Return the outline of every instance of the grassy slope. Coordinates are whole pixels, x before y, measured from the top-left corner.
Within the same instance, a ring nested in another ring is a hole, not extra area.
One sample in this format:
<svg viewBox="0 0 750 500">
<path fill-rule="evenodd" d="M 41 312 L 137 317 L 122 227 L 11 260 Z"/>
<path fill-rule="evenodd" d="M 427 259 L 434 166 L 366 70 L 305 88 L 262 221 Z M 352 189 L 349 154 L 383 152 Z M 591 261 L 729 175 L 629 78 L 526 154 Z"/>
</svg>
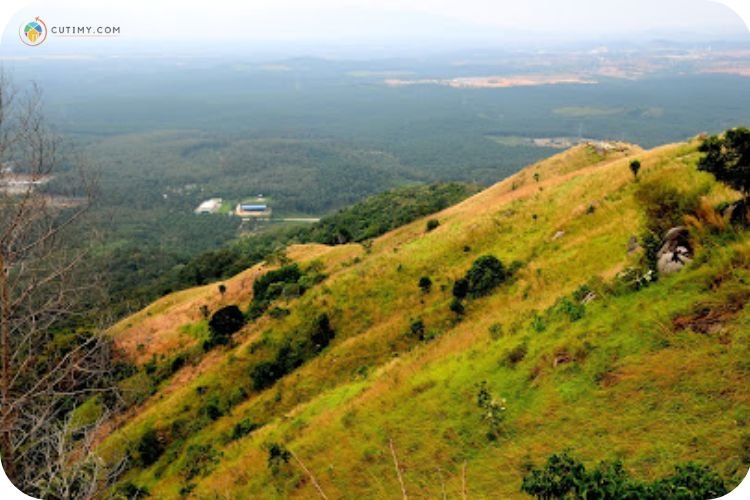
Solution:
<svg viewBox="0 0 750 500">
<path fill-rule="evenodd" d="M 224 493 L 257 497 L 314 497 L 315 489 L 295 461 L 274 477 L 266 466 L 265 442 L 284 442 L 316 476 L 329 497 L 398 497 L 400 491 L 389 447 L 391 439 L 402 466 L 407 492 L 412 496 L 459 495 L 464 482 L 472 497 L 516 497 L 525 467 L 542 462 L 550 453 L 569 448 L 586 461 L 620 458 L 635 476 L 652 478 L 670 473 L 674 463 L 691 459 L 708 463 L 733 482 L 744 476 L 742 442 L 750 424 L 749 364 L 750 310 L 728 312 L 710 335 L 675 328 L 673 318 L 688 317 L 702 306 L 719 309 L 723 304 L 746 300 L 750 247 L 746 235 L 734 235 L 725 245 L 704 247 L 692 267 L 639 292 L 601 298 L 588 305 L 584 318 L 574 323 L 560 313 L 544 314 L 545 330 L 534 329 L 531 319 L 596 275 L 609 280 L 633 258 L 625 253 L 627 240 L 640 231 L 641 214 L 633 198 L 635 187 L 627 165 L 633 156 L 602 158 L 583 145 L 532 167 L 439 214 L 441 226 L 425 235 L 423 219 L 382 236 L 366 251 L 357 245 L 329 248 L 316 245 L 291 248 L 288 255 L 296 261 L 322 261 L 330 277 L 288 306 L 293 314 L 276 321 L 265 316 L 238 335 L 236 346 L 204 356 L 197 369 L 185 368 L 101 442 L 104 457 L 117 457 L 150 426 L 175 439 L 174 422 L 195 427 L 188 437 L 173 444 L 152 468 L 131 470 L 126 478 L 160 496 L 175 496 L 185 483 L 186 450 L 190 444 L 212 444 L 222 457 L 206 474 L 191 479 L 198 497 Z M 326 311 L 337 334 L 331 347 L 266 391 L 253 393 L 248 370 L 269 353 L 249 346 L 277 345 L 281 337 L 292 335 L 308 317 Z M 526 262 L 516 281 L 469 305 L 464 320 L 457 323 L 448 308 L 451 285 L 480 254 Z M 633 149 L 642 163 L 642 180 L 659 179 L 684 187 L 710 186 L 712 202 L 732 196 L 708 176 L 695 171 L 696 144 L 676 144 L 645 152 Z M 477 383 L 486 379 L 493 393 L 508 400 L 505 433 L 498 442 L 490 443 L 476 403 Z M 225 398 L 242 386 L 250 395 L 215 422 L 199 419 L 201 405 L 211 398 Z M 229 443 L 225 436 L 243 417 L 266 425 L 244 438 Z M 435 340 L 423 344 L 406 336 L 411 319 L 420 317 Z M 152 311 L 152 316 L 167 315 L 173 337 L 177 325 L 197 320 L 189 315 L 171 317 L 168 309 Z M 524 343 L 529 354 L 514 366 L 506 361 L 508 351 Z M 182 302 L 215 293 L 212 286 L 167 300 Z M 433 280 L 433 292 L 421 295 L 416 282 L 425 274 Z M 113 332 L 123 345 L 137 320 Z M 249 284 L 238 291 L 236 302 L 246 304 L 251 292 Z M 502 334 L 493 338 L 488 331 L 494 323 L 502 324 Z M 165 349 L 180 349 L 180 342 L 165 343 Z M 555 358 L 571 361 L 555 365 Z"/>
</svg>

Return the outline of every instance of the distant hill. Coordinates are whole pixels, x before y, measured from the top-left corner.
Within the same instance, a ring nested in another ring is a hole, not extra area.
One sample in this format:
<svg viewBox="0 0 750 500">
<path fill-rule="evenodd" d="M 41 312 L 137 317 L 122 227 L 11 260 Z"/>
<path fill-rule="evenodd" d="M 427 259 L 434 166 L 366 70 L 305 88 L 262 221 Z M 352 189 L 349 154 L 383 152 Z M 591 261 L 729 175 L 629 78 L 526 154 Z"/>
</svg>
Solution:
<svg viewBox="0 0 750 500">
<path fill-rule="evenodd" d="M 367 498 L 422 497 L 520 498 L 522 479 L 552 454 L 567 450 L 588 465 L 619 458 L 632 478 L 652 480 L 670 475 L 676 465 L 694 461 L 709 466 L 732 488 L 743 478 L 750 464 L 750 307 L 750 232 L 727 225 L 714 208 L 739 196 L 697 169 L 697 140 L 648 150 L 623 144 L 608 149 L 585 143 L 534 165 L 453 206 L 394 229 L 366 243 L 292 245 L 272 261 L 259 264 L 226 281 L 170 294 L 115 326 L 110 332 L 133 368 L 121 386 L 131 409 L 114 419 L 99 439 L 98 449 L 109 464 L 128 457 L 128 469 L 112 492 L 124 496 L 147 492 L 156 497 L 314 498 L 322 491 L 328 498 Z M 691 261 L 677 273 L 657 276 L 647 229 L 668 221 L 687 225 Z M 255 314 L 227 345 L 212 345 L 208 317 L 230 304 Z M 642 164 L 637 181 L 629 167 L 634 158 Z"/>
</svg>

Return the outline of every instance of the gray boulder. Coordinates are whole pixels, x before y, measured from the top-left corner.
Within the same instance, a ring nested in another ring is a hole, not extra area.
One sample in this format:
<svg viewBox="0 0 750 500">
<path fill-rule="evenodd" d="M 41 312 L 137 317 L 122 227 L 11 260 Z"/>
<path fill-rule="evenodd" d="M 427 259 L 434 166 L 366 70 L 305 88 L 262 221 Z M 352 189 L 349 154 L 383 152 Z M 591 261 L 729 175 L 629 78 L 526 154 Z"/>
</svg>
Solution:
<svg viewBox="0 0 750 500">
<path fill-rule="evenodd" d="M 689 230 L 683 226 L 678 226 L 669 230 L 665 235 L 657 255 L 657 269 L 660 274 L 665 275 L 671 274 L 680 270 L 692 260 L 693 256 L 693 250 L 690 241 Z"/>
</svg>

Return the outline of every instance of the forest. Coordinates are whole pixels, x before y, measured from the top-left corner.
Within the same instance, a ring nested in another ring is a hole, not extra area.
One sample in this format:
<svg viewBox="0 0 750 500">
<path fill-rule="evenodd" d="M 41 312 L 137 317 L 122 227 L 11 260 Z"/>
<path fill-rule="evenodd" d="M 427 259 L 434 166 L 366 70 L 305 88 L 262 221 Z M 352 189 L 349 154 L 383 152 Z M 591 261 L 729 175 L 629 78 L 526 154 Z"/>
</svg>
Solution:
<svg viewBox="0 0 750 500">
<path fill-rule="evenodd" d="M 233 64 L 220 60 L 196 60 L 187 65 L 137 60 L 127 67 L 107 59 L 92 63 L 51 61 L 43 74 L 19 62 L 12 66 L 17 78 L 38 78 L 45 91 L 46 113 L 74 153 L 90 158 L 99 175 L 100 190 L 94 215 L 103 236 L 99 257 L 113 277 L 113 296 L 138 295 L 130 292 L 167 274 L 174 275 L 197 256 L 232 242 L 246 232 L 238 219 L 220 214 L 197 218 L 191 211 L 203 200 L 214 197 L 237 201 L 260 193 L 273 199 L 274 217 L 321 217 L 373 195 L 399 186 L 458 181 L 487 186 L 532 163 L 560 150 L 529 141 L 537 137 L 627 141 L 646 147 L 685 139 L 701 132 L 715 132 L 750 120 L 750 105 L 745 97 L 746 80 L 740 76 L 658 74 L 634 80 L 604 78 L 596 85 L 574 84 L 488 89 L 467 89 L 432 86 L 389 87 L 382 84 L 383 71 L 411 69 L 415 75 L 432 76 L 512 71 L 527 63 L 508 55 L 498 63 L 456 68 L 448 57 L 425 60 L 332 61 L 309 58 L 278 61 L 278 72 L 261 63 Z M 52 192 L 63 189 L 70 179 L 61 174 L 46 186 Z M 164 81 L 171 81 L 169 98 L 158 90 Z M 277 223 L 255 232 L 278 234 Z M 83 79 L 70 80 L 69 74 L 86 75 Z M 62 72 L 72 64 L 78 71 Z M 54 85 L 45 85 L 53 74 Z"/>
</svg>

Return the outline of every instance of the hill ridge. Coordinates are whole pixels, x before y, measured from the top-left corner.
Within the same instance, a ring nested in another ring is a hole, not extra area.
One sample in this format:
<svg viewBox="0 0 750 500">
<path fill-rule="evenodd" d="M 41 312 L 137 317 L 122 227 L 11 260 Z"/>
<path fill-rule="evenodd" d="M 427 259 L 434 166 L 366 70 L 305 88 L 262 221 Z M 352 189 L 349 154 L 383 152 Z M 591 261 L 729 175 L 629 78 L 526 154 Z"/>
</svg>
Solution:
<svg viewBox="0 0 750 500">
<path fill-rule="evenodd" d="M 449 492 L 460 492 L 462 463 L 469 469 L 470 490 L 480 496 L 517 496 L 524 463 L 539 463 L 549 454 L 574 445 L 585 460 L 622 456 L 634 474 L 651 478 L 666 474 L 679 460 L 702 458 L 718 465 L 721 475 L 736 481 L 742 471 L 742 429 L 723 417 L 704 425 L 697 416 L 718 411 L 750 416 L 750 399 L 740 389 L 749 373 L 742 366 L 750 315 L 743 308 L 721 322 L 723 340 L 671 326 L 674 315 L 687 314 L 713 296 L 715 305 L 735 299 L 750 268 L 750 247 L 745 233 L 728 233 L 721 245 L 709 232 L 694 230 L 701 243 L 696 264 L 643 290 L 618 289 L 617 272 L 638 265 L 641 253 L 628 254 L 627 242 L 642 231 L 643 212 L 635 195 L 643 185 L 664 184 L 684 192 L 696 192 L 712 204 L 731 199 L 734 193 L 694 168 L 698 157 L 696 140 L 644 151 L 632 145 L 610 157 L 590 157 L 584 145 L 531 166 L 450 208 L 396 229 L 364 245 L 290 247 L 281 262 L 254 267 L 246 277 L 296 261 L 304 273 L 317 272 L 327 276 L 298 297 L 277 299 L 266 313 L 236 334 L 233 344 L 203 354 L 195 341 L 188 350 L 186 366 L 167 376 L 118 429 L 101 441 L 100 450 L 112 461 L 128 448 L 137 462 L 124 479 L 161 496 L 208 495 L 221 490 L 237 495 L 306 497 L 314 494 L 305 470 L 283 461 L 270 468 L 268 447 L 275 443 L 294 450 L 330 496 L 386 495 L 397 489 L 388 442 L 396 444 L 410 494 L 436 496 L 442 480 Z M 478 258 L 491 253 L 507 265 L 519 261 L 512 278 L 485 297 L 463 300 L 464 313 L 452 312 L 452 286 Z M 284 349 L 304 349 L 304 339 L 322 313 L 335 333 L 330 346 L 318 351 L 302 351 L 303 361 L 262 391 L 252 388 L 255 367 L 281 357 Z M 493 395 L 508 400 L 500 437 L 488 441 L 476 390 L 483 380 Z M 149 429 L 155 430 L 164 449 L 154 464 L 139 463 L 138 444 Z M 193 322 L 182 328 L 197 340 L 207 335 L 205 322 Z M 247 282 L 233 297 L 244 308 L 253 298 Z M 597 299 L 583 305 L 573 296 L 585 286 Z M 154 361 L 156 373 L 180 354 L 169 352 Z M 681 371 L 677 378 L 651 367 L 647 359 Z M 645 428 L 639 404 L 648 406 L 656 421 Z M 637 183 L 627 165 L 636 157 L 643 166 Z M 204 370 L 188 379 L 177 378 L 193 363 Z M 722 387 L 733 392 L 722 400 L 707 396 Z M 691 448 L 686 429 L 706 445 Z M 419 290 L 420 277 L 430 277 L 429 291 Z M 438 227 L 427 231 L 426 219 L 438 219 Z M 216 284 L 200 289 L 216 298 Z M 144 383 L 150 379 L 141 371 L 131 377 Z M 719 288 L 708 286 L 718 275 L 724 280 Z M 114 337 L 128 336 L 128 329 L 115 329 Z M 679 358 L 691 359 L 694 366 L 680 366 Z"/>
</svg>

